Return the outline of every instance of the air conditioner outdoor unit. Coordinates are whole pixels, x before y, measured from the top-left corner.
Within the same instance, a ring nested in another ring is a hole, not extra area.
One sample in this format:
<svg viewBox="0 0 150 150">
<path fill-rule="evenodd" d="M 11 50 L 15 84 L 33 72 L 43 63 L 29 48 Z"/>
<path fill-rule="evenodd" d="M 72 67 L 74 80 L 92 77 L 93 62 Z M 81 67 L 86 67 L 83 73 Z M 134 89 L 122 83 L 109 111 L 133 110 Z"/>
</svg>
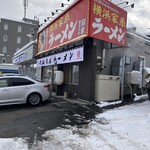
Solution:
<svg viewBox="0 0 150 150">
<path fill-rule="evenodd" d="M 142 75 L 140 71 L 131 71 L 133 72 L 128 72 L 127 75 L 127 82 L 131 84 L 136 84 L 134 85 L 138 84 L 137 85 L 139 84 L 139 86 L 142 82 Z"/>
</svg>

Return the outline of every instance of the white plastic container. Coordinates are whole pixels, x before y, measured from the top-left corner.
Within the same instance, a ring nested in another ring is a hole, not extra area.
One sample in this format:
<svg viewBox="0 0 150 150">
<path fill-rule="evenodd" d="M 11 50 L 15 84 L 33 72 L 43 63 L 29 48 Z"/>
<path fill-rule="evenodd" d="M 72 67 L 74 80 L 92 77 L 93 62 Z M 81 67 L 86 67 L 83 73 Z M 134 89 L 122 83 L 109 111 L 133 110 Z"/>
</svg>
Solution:
<svg viewBox="0 0 150 150">
<path fill-rule="evenodd" d="M 54 83 L 57 85 L 61 85 L 63 83 L 64 77 L 64 73 L 61 71 L 55 71 L 54 74 Z"/>
</svg>

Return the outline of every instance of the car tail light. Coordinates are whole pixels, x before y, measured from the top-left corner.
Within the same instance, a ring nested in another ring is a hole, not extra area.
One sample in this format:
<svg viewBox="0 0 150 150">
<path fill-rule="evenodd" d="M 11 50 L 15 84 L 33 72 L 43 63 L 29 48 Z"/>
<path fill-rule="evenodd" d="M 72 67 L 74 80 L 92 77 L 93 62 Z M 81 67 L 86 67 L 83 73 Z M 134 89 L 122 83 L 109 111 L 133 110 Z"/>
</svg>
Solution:
<svg viewBox="0 0 150 150">
<path fill-rule="evenodd" d="M 46 85 L 44 85 L 44 88 L 50 88 L 50 84 Z"/>
</svg>

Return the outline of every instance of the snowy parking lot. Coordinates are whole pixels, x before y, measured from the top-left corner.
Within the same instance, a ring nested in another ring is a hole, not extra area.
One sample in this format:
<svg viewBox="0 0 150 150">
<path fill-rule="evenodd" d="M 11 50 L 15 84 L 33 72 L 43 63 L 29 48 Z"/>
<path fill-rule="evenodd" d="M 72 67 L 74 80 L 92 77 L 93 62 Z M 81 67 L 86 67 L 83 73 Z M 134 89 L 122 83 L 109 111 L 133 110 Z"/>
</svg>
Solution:
<svg viewBox="0 0 150 150">
<path fill-rule="evenodd" d="M 104 110 L 104 112 L 97 114 L 95 119 L 91 120 L 89 124 L 80 126 L 75 126 L 65 125 L 52 130 L 46 131 L 43 135 L 43 141 L 37 141 L 35 137 L 35 141 L 31 147 L 28 146 L 26 139 L 19 138 L 9 139 L 0 138 L 0 149 L 10 150 L 61 150 L 101 150 L 99 149 L 108 150 L 120 150 L 124 149 L 131 150 L 150 150 L 150 101 L 147 100 L 141 103 L 134 103 L 130 105 L 126 105 L 118 108 Z"/>
</svg>

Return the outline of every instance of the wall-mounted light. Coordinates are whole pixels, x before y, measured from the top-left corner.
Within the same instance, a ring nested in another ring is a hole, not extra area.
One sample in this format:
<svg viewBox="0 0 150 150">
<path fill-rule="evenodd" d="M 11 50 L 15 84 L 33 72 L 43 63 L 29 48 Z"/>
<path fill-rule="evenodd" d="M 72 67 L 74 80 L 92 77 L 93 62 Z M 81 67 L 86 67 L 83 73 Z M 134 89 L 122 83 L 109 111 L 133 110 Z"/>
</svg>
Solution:
<svg viewBox="0 0 150 150">
<path fill-rule="evenodd" d="M 129 7 L 134 8 L 134 2 L 133 4 L 123 7 L 123 9 Z"/>
<path fill-rule="evenodd" d="M 59 14 L 60 13 L 51 12 L 52 14 L 53 17 L 55 14 Z"/>
<path fill-rule="evenodd" d="M 47 17 L 47 19 L 53 18 L 55 17 Z"/>
<path fill-rule="evenodd" d="M 70 5 L 68 4 L 61 3 L 61 7 L 65 7 L 65 5 L 69 5 L 68 6 Z"/>
<path fill-rule="evenodd" d="M 134 4 L 131 4 L 131 8 L 134 8 Z"/>
<path fill-rule="evenodd" d="M 119 3 L 116 5 L 120 5 L 125 3 L 127 6 L 129 2 L 128 1 L 124 1 L 124 2 Z"/>
<path fill-rule="evenodd" d="M 49 19 L 44 19 L 44 23 L 45 22 L 49 21 Z"/>
<path fill-rule="evenodd" d="M 63 11 L 63 9 L 56 9 L 56 12 Z"/>
<path fill-rule="evenodd" d="M 44 24 L 42 23 L 38 26 L 40 27 Z"/>
</svg>

